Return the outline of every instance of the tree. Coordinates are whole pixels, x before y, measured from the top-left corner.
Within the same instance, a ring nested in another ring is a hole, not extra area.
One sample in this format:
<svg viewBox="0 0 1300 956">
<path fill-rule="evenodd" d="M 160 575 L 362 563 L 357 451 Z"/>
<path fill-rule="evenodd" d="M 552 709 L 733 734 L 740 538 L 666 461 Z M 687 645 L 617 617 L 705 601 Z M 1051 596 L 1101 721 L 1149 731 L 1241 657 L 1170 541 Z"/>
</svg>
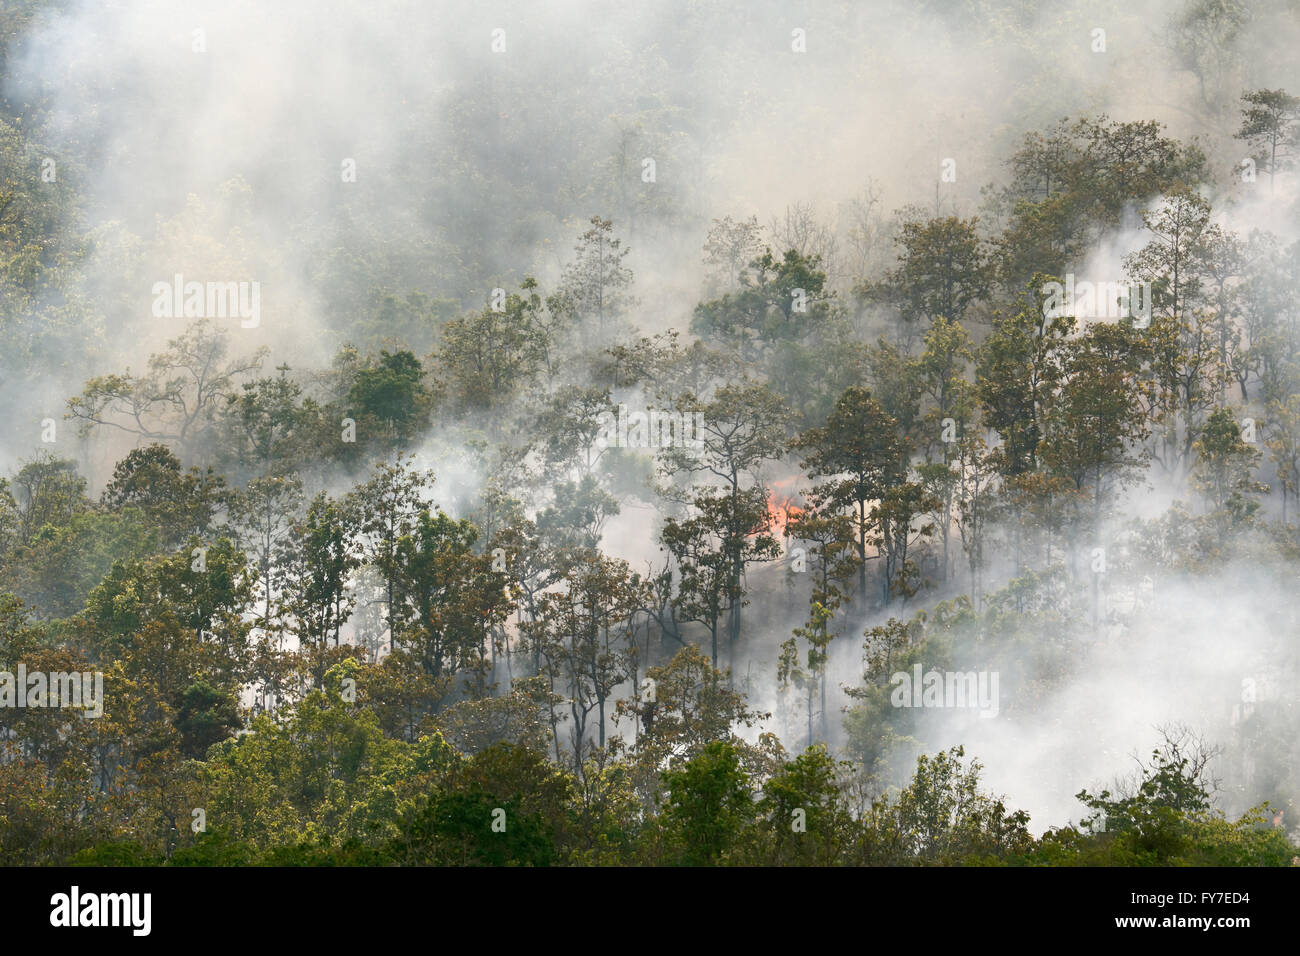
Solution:
<svg viewBox="0 0 1300 956">
<path fill-rule="evenodd" d="M 265 349 L 259 350 L 250 357 L 227 360 L 227 334 L 208 320 L 201 320 L 190 325 L 182 335 L 170 341 L 166 351 L 151 356 L 146 374 L 134 375 L 128 370 L 123 374 L 93 378 L 87 382 L 82 394 L 69 400 L 67 417 L 80 421 L 83 434 L 96 426 L 112 427 L 154 441 L 177 441 L 185 450 L 196 450 L 206 446 L 218 412 L 236 397 L 235 389 L 240 379 L 260 368 Z"/>
<path fill-rule="evenodd" d="M 497 744 L 454 766 L 445 785 L 404 821 L 401 835 L 394 841 L 395 857 L 406 865 L 507 865 L 546 866 L 556 862 L 557 852 L 566 842 L 566 816 L 572 780 L 530 748 Z M 492 823 L 504 813 L 505 830 L 495 830 Z"/>
<path fill-rule="evenodd" d="M 468 677 L 468 689 L 479 697 L 487 693 L 488 658 L 494 629 L 506 619 L 513 607 L 506 590 L 507 574 L 494 569 L 492 555 L 476 553 L 478 531 L 468 519 L 454 520 L 439 509 L 421 511 L 410 530 L 397 540 L 391 563 L 396 600 L 393 613 L 394 651 L 411 655 L 431 681 L 433 711 L 437 713 L 458 676 Z"/>
<path fill-rule="evenodd" d="M 615 707 L 615 723 L 627 718 L 635 719 L 634 766 L 635 785 L 649 808 L 655 804 L 663 770 L 680 766 L 701 753 L 710 742 L 731 741 L 741 756 L 742 764 L 757 764 L 761 758 L 759 749 L 744 742 L 733 731 L 739 727 L 749 728 L 770 715 L 749 709 L 743 694 L 731 688 L 726 675 L 718 670 L 694 644 L 686 644 L 665 664 L 647 669 L 645 680 L 633 696 L 620 698 Z"/>
<path fill-rule="evenodd" d="M 1191 190 L 1181 187 L 1170 191 L 1158 211 L 1144 213 L 1143 220 L 1154 239 L 1125 261 L 1125 268 L 1134 279 L 1151 284 L 1153 317 L 1148 336 L 1151 352 L 1151 379 L 1155 387 L 1153 416 L 1159 428 L 1159 447 L 1154 456 L 1166 471 L 1178 478 L 1184 476 L 1205 413 L 1214 402 L 1224 372 L 1217 355 L 1216 331 L 1204 306 L 1206 240 L 1203 236 L 1209 223 L 1210 203 Z"/>
<path fill-rule="evenodd" d="M 435 483 L 432 471 L 415 470 L 413 456 L 404 456 L 399 453 L 392 462 L 377 462 L 367 480 L 348 493 L 344 504 L 352 511 L 364 557 L 378 572 L 384 584 L 384 608 L 391 649 L 398 645 L 393 632 L 395 607 L 399 603 L 397 553 L 400 540 L 414 531 L 417 519 L 425 509 L 424 494 Z"/>
<path fill-rule="evenodd" d="M 1238 323 L 1241 298 L 1238 287 L 1243 276 L 1245 249 L 1235 234 L 1224 232 L 1217 224 L 1211 224 L 1202 231 L 1198 241 L 1195 256 L 1203 276 L 1202 294 L 1208 306 L 1213 309 L 1219 333 L 1218 377 L 1219 383 L 1219 403 L 1225 402 L 1227 384 L 1234 379 L 1241 385 L 1244 401 L 1246 383 L 1255 362 L 1242 342 Z"/>
<path fill-rule="evenodd" d="M 1252 232 L 1245 244 L 1242 280 L 1233 290 L 1241 321 L 1238 330 L 1245 340 L 1245 366 L 1237 374 L 1244 401 L 1249 399 L 1247 388 L 1252 373 L 1259 379 L 1266 402 L 1276 400 L 1285 387 L 1287 365 L 1285 355 L 1291 350 L 1285 343 L 1287 335 L 1278 333 L 1289 325 L 1294 326 L 1294 319 L 1288 320 L 1293 312 L 1289 305 L 1292 282 L 1288 282 L 1287 256 L 1277 237 L 1265 232 Z"/>
<path fill-rule="evenodd" d="M 501 312 L 490 308 L 446 323 L 442 331 L 443 345 L 436 355 L 439 380 L 458 410 L 493 409 L 503 405 L 519 390 L 526 387 L 544 367 L 549 368 L 551 361 L 549 346 L 551 338 L 541 323 L 542 302 L 534 281 L 530 279 L 524 281 L 522 293 L 507 295 Z"/>
<path fill-rule="evenodd" d="M 793 653 L 794 638 L 783 644 L 782 664 L 778 669 L 778 678 L 782 683 L 800 678 L 807 686 L 808 746 L 813 744 L 812 714 L 814 690 L 820 695 L 821 734 L 824 741 L 829 733 L 826 694 L 826 670 L 829 644 L 837 635 L 830 626 L 833 616 L 849 598 L 842 585 L 853 576 L 860 562 L 854 552 L 855 525 L 849 516 L 837 512 L 834 502 L 814 495 L 806 508 L 790 521 L 787 531 L 793 538 L 810 543 L 809 555 L 813 582 L 809 598 L 810 615 L 806 624 L 794 629 L 794 637 L 807 641 L 806 671 L 796 663 Z"/>
<path fill-rule="evenodd" d="M 114 658 L 135 641 L 134 635 L 154 621 L 186 630 L 195 643 L 213 643 L 220 651 L 212 657 L 226 682 L 240 675 L 246 662 L 248 626 L 244 613 L 250 601 L 252 584 L 245 555 L 227 537 L 202 545 L 197 537 L 190 540 L 185 548 L 173 553 L 158 555 L 142 561 L 119 560 L 87 598 L 83 619 L 96 635 L 95 647 L 108 658 Z"/>
<path fill-rule="evenodd" d="M 550 691 L 546 677 L 538 675 L 514 680 L 507 695 L 459 701 L 438 715 L 437 727 L 447 740 L 462 753 L 473 754 L 500 743 L 527 748 L 544 755 L 552 743 L 551 715 L 564 699 Z"/>
<path fill-rule="evenodd" d="M 602 415 L 617 415 L 608 389 L 567 385 L 557 389 L 538 416 L 536 428 L 545 462 L 551 466 L 558 466 L 564 476 L 579 479 L 592 475 L 607 449 L 599 440 L 603 432 Z"/>
<path fill-rule="evenodd" d="M 689 760 L 681 768 L 665 772 L 665 783 L 669 794 L 664 816 L 664 825 L 682 863 L 686 865 L 714 865 L 737 842 L 744 827 L 753 817 L 754 806 L 748 778 L 742 768 L 735 748 L 728 740 L 709 743 L 700 754 Z"/>
<path fill-rule="evenodd" d="M 838 242 L 835 230 L 819 221 L 814 207 L 811 203 L 798 202 L 787 205 L 780 219 L 774 216 L 769 225 L 769 230 L 779 248 L 794 251 L 806 259 L 816 259 L 830 271 L 836 272 Z"/>
<path fill-rule="evenodd" d="M 1042 291 L 1050 278 L 1036 273 L 1007 311 L 995 313 L 992 332 L 979 349 L 976 367 L 976 384 L 984 425 L 997 431 L 1003 441 L 996 453 L 1000 472 L 1012 477 L 1037 467 L 1039 443 L 1043 435 L 1045 419 L 1056 387 L 1063 374 L 1063 348 L 1077 325 L 1072 316 L 1051 314 Z"/>
<path fill-rule="evenodd" d="M 1201 268 L 1202 234 L 1209 223 L 1210 203 L 1190 188 L 1181 185 L 1168 192 L 1158 209 L 1143 212 L 1143 224 L 1153 237 L 1142 249 L 1125 259 L 1125 267 L 1132 280 L 1150 283 L 1152 288 L 1152 310 L 1170 319 L 1182 320 L 1200 300 L 1204 278 Z"/>
<path fill-rule="evenodd" d="M 74 461 L 56 458 L 46 451 L 19 469 L 9 485 L 17 514 L 17 541 L 22 544 L 30 543 L 37 532 L 49 525 L 59 526 L 67 523 L 79 512 L 86 510 L 90 504 L 84 494 L 86 481 L 78 475 Z"/>
<path fill-rule="evenodd" d="M 1015 289 L 1037 272 L 1063 275 L 1072 264 L 1083 260 L 1109 230 L 1122 226 L 1134 207 L 1181 184 L 1204 181 L 1207 173 L 1205 157 L 1195 146 L 1185 146 L 1163 135 L 1163 127 L 1156 121 L 1115 122 L 1104 116 L 1061 122 L 1047 137 L 1037 138 L 1030 134 L 1011 162 L 1017 180 L 1002 197 L 1002 205 L 1011 204 L 1010 222 L 998 242 L 998 273 L 1008 288 Z"/>
<path fill-rule="evenodd" d="M 581 549 L 598 547 L 606 522 L 621 511 L 618 499 L 605 490 L 596 475 L 588 474 L 576 481 L 559 481 L 553 487 L 553 501 L 537 515 L 536 524 L 539 532 L 557 546 Z"/>
<path fill-rule="evenodd" d="M 614 689 L 631 675 L 629 640 L 634 616 L 646 601 L 640 584 L 625 562 L 603 556 L 599 552 L 586 551 L 560 582 L 564 590 L 548 592 L 539 601 L 537 618 L 522 627 L 543 663 L 543 671 L 553 684 L 558 681 L 565 692 L 572 722 L 573 763 L 575 776 L 581 777 L 590 715 L 596 714 L 596 746 L 605 748 L 607 709 Z"/>
<path fill-rule="evenodd" d="M 1086 486 L 1091 485 L 1093 508 L 1091 518 L 1095 546 L 1101 547 L 1103 504 L 1116 487 L 1135 481 L 1148 457 L 1139 450 L 1150 434 L 1142 398 L 1145 391 L 1140 372 L 1146 350 L 1130 329 L 1122 325 L 1095 324 L 1070 344 L 1059 394 L 1046 421 L 1046 433 L 1040 445 L 1040 458 L 1051 474 L 1068 478 L 1072 482 L 1075 501 L 1082 500 Z M 1098 624 L 1100 579 L 1095 572 L 1092 579 L 1094 628 Z M 1075 562 L 1071 551 L 1071 570 Z"/>
<path fill-rule="evenodd" d="M 905 350 L 882 339 L 868 349 L 866 355 L 866 384 L 872 396 L 896 423 L 898 434 L 908 449 L 908 454 L 919 443 L 928 440 L 923 420 L 924 386 L 920 379 L 920 367 Z"/>
<path fill-rule="evenodd" d="M 203 795 L 210 822 L 220 821 L 232 838 L 249 840 L 261 852 L 293 846 L 302 836 L 320 834 L 336 847 L 352 840 L 372 846 L 397 839 L 402 831 L 398 807 L 409 806 L 421 792 L 432 788 L 431 769 L 446 771 L 456 758 L 442 738 L 428 738 L 412 745 L 383 736 L 374 712 L 344 701 L 339 691 L 345 678 L 357 679 L 359 665 L 353 659 L 331 668 L 322 685 L 281 716 L 258 715 L 247 733 L 215 745 L 201 769 Z"/>
<path fill-rule="evenodd" d="M 204 759 L 210 747 L 230 737 L 234 732 L 242 727 L 237 698 L 229 692 L 224 692 L 201 677 L 183 692 L 179 703 L 175 723 L 181 735 L 180 748 L 185 755 L 196 760 Z"/>
<path fill-rule="evenodd" d="M 1243 93 L 1242 124 L 1234 137 L 1246 142 L 1250 148 L 1256 150 L 1255 161 L 1269 172 L 1270 180 L 1270 192 L 1274 189 L 1276 172 L 1280 169 L 1288 169 L 1293 165 L 1295 152 L 1300 146 L 1300 97 L 1291 96 L 1282 89 L 1271 90 L 1261 89 Z"/>
<path fill-rule="evenodd" d="M 916 526 L 917 519 L 941 507 L 941 502 L 919 483 L 907 481 L 889 488 L 873 508 L 870 519 L 874 530 L 873 540 L 883 560 L 881 572 L 882 590 L 882 603 L 887 606 L 895 594 L 907 599 L 915 595 L 918 589 L 917 569 L 908 559 L 910 547 L 919 539 L 933 535 L 934 527 L 932 523 Z"/>
<path fill-rule="evenodd" d="M 941 459 L 917 469 L 929 492 L 943 504 L 941 510 L 935 514 L 942 541 L 941 579 L 947 581 L 950 567 L 950 540 L 953 521 L 953 498 L 958 479 L 951 466 L 958 450 L 960 440 L 974 415 L 975 389 L 965 376 L 967 364 L 974 359 L 969 337 L 963 326 L 937 316 L 924 338 L 922 355 L 916 360 L 918 384 L 931 406 L 923 421 L 924 446 L 927 462 L 931 462 L 932 450 L 942 449 Z"/>
<path fill-rule="evenodd" d="M 1240 64 L 1241 49 L 1239 45 L 1242 30 L 1249 25 L 1252 18 L 1250 7 L 1238 0 L 1193 0 L 1171 14 L 1166 43 L 1174 56 L 1176 64 L 1195 74 L 1202 102 L 1218 115 L 1224 107 L 1222 92 L 1231 88 L 1233 75 Z"/>
<path fill-rule="evenodd" d="M 1214 786 L 1209 766 L 1217 751 L 1182 728 L 1162 728 L 1162 745 L 1152 752 L 1149 764 L 1139 761 L 1138 780 L 1130 782 L 1119 782 L 1116 795 L 1105 789 L 1094 795 L 1085 789 L 1075 796 L 1093 812 L 1083 823 L 1091 831 L 1103 829 L 1155 864 L 1167 863 L 1189 847 L 1188 820 L 1206 816 L 1210 806 L 1210 791 Z"/>
<path fill-rule="evenodd" d="M 282 549 L 281 565 L 284 570 L 284 591 L 281 597 L 281 608 L 301 646 L 311 652 L 311 673 L 318 687 L 323 680 L 327 665 L 325 651 L 330 641 L 338 647 L 342 628 L 351 615 L 356 600 L 350 589 L 351 575 L 360 563 L 355 540 L 355 525 L 347 509 L 322 491 L 311 500 L 303 517 L 293 523 Z"/>
<path fill-rule="evenodd" d="M 393 442 L 399 444 L 407 442 L 424 426 L 433 400 L 423 383 L 424 372 L 418 360 L 411 352 L 403 350 L 392 354 L 384 350 L 378 360 L 359 368 L 347 396 L 349 413 L 361 420 L 368 420 Z"/>
<path fill-rule="evenodd" d="M 779 260 L 766 248 L 741 274 L 737 290 L 724 294 L 720 299 L 698 303 L 692 315 L 691 330 L 701 336 L 716 340 L 733 348 L 742 368 L 753 359 L 755 349 L 761 355 L 780 346 L 800 342 L 818 330 L 828 327 L 839 313 L 834 293 L 827 287 L 827 277 L 818 258 L 788 248 Z"/>
<path fill-rule="evenodd" d="M 1063 273 L 1085 242 L 1089 224 L 1086 218 L 1087 206 L 1094 200 L 1079 189 L 1087 166 L 1076 129 L 1063 119 L 1046 133 L 1026 132 L 1020 146 L 1006 162 L 1012 173 L 1011 182 L 993 195 L 991 208 L 1009 221 L 996 242 L 994 263 L 998 277 L 1008 289 L 1014 289 L 1030 279 L 1036 272 Z"/>
<path fill-rule="evenodd" d="M 947 461 L 956 437 L 945 437 L 949 424 L 965 426 L 973 410 L 973 389 L 965 376 L 967 364 L 974 360 L 969 334 L 959 323 L 937 316 L 923 338 L 923 351 L 915 362 L 918 383 L 923 397 L 932 404 L 924 419 L 926 460 L 931 460 L 931 450 L 937 446 L 944 450 L 943 460 Z"/>
<path fill-rule="evenodd" d="M 630 250 L 622 245 L 622 240 L 614 236 L 612 221 L 594 215 L 590 221 L 592 227 L 581 235 L 575 248 L 576 258 L 566 269 L 551 307 L 553 311 L 571 316 L 579 323 L 595 318 L 596 322 L 595 334 L 598 341 L 605 339 L 607 321 L 619 318 L 633 303 L 629 292 L 633 279 L 632 271 L 623 264 Z"/>
<path fill-rule="evenodd" d="M 304 500 L 302 481 L 296 474 L 281 476 L 266 476 L 252 479 L 245 488 L 233 495 L 230 505 L 230 520 L 245 550 L 251 554 L 263 600 L 263 609 L 259 625 L 267 635 L 274 629 L 273 600 L 276 590 L 281 584 L 282 560 L 287 552 L 287 542 L 301 513 Z"/>
<path fill-rule="evenodd" d="M 1002 799 L 983 793 L 979 788 L 981 764 L 974 760 L 964 766 L 964 748 L 956 747 L 933 756 L 919 756 L 914 777 L 893 803 L 879 803 L 871 809 L 883 836 L 890 862 L 897 864 L 950 864 L 959 860 L 1026 849 L 1032 840 L 1027 830 L 1028 814 L 1024 811 L 1008 812 Z"/>
<path fill-rule="evenodd" d="M 988 258 L 977 232 L 978 219 L 963 220 L 955 216 L 928 220 L 913 219 L 903 223 L 897 241 L 901 247 L 897 267 L 889 272 L 881 282 L 860 287 L 860 294 L 868 299 L 887 303 L 898 312 L 901 342 L 904 330 L 937 316 L 960 322 L 971 305 L 987 297 L 991 275 Z"/>
<path fill-rule="evenodd" d="M 1137 451 L 1149 434 L 1142 397 L 1145 389 L 1140 377 L 1146 348 L 1133 331 L 1121 325 L 1096 324 L 1070 343 L 1066 352 L 1059 392 L 1045 421 L 1045 434 L 1040 444 L 1039 458 L 1052 473 L 1069 478 L 1078 493 L 1091 486 L 1094 509 L 1094 528 L 1099 535 L 1103 500 L 1112 487 L 1131 481 L 1146 457 Z"/>
<path fill-rule="evenodd" d="M 1198 182 L 1204 179 L 1205 159 L 1197 148 L 1184 146 L 1163 135 L 1163 125 L 1155 121 L 1114 122 L 1104 115 L 1093 119 L 1080 119 L 1072 128 L 1083 147 L 1083 168 L 1078 182 L 1081 189 L 1091 194 L 1092 204 L 1088 212 L 1097 220 L 1093 228 L 1118 225 L 1128 204 L 1143 201 L 1153 195 L 1170 192 L 1177 184 Z"/>
<path fill-rule="evenodd" d="M 738 221 L 728 216 L 721 219 L 713 219 L 703 250 L 705 265 L 710 267 L 718 278 L 725 280 L 724 288 L 727 293 L 737 292 L 744 271 L 758 255 L 762 247 L 761 230 L 756 217 Z"/>
<path fill-rule="evenodd" d="M 113 474 L 101 497 L 102 504 L 114 510 L 134 506 L 160 529 L 162 542 L 167 546 L 176 546 L 191 534 L 203 534 L 210 528 L 219 510 L 228 505 L 231 496 L 224 478 L 209 468 L 203 471 L 195 467 L 184 473 L 179 459 L 165 446 L 155 443 L 132 451 L 115 466 Z"/>
<path fill-rule="evenodd" d="M 1285 403 L 1278 402 L 1269 406 L 1270 436 L 1266 443 L 1275 466 L 1282 491 L 1282 519 L 1285 524 L 1287 520 L 1287 503 L 1293 496 L 1300 506 L 1300 393 L 1291 395 Z"/>
<path fill-rule="evenodd" d="M 320 407 L 310 399 L 302 401 L 302 387 L 287 375 L 290 366 L 286 363 L 277 367 L 278 377 L 261 377 L 241 384 L 241 394 L 229 396 L 226 423 L 234 449 L 234 460 L 264 477 L 292 471 L 301 459 L 312 451 L 310 437 L 320 415 Z"/>
<path fill-rule="evenodd" d="M 845 804 L 839 778 L 841 769 L 822 743 L 808 748 L 793 760 L 784 764 L 778 773 L 762 783 L 762 795 L 755 806 L 758 836 L 759 863 L 766 865 L 832 865 L 841 863 L 853 837 L 854 822 Z"/>
<path fill-rule="evenodd" d="M 814 489 L 818 495 L 840 509 L 853 509 L 858 552 L 859 593 L 866 593 L 867 544 L 873 529 L 871 503 L 883 499 L 891 488 L 905 479 L 907 471 L 906 447 L 898 435 L 896 422 L 888 416 L 866 388 L 854 386 L 846 390 L 837 403 L 825 426 L 808 430 L 796 439 L 792 446 L 803 453 L 803 465 L 810 477 L 829 479 Z"/>
<path fill-rule="evenodd" d="M 65 523 L 46 523 L 27 543 L 15 549 L 3 569 L 5 587 L 28 602 L 37 616 L 47 619 L 65 618 L 74 615 L 84 606 L 87 596 L 117 561 L 142 560 L 156 553 L 160 547 L 157 531 L 145 521 L 137 510 L 129 508 L 117 513 L 80 507 Z"/>
<path fill-rule="evenodd" d="M 705 510 L 718 503 L 717 497 L 712 496 L 702 502 L 701 514 L 687 519 L 667 518 L 659 536 L 663 546 L 676 564 L 677 586 L 674 593 L 672 589 L 672 568 L 666 571 L 668 580 L 664 588 L 675 632 L 679 623 L 694 622 L 702 624 L 708 629 L 712 651 L 713 667 L 718 667 L 719 633 L 723 616 L 729 604 L 732 574 L 729 550 L 715 536 L 712 523 L 705 515 Z M 777 553 L 774 539 L 768 553 Z"/>
<path fill-rule="evenodd" d="M 717 667 L 720 623 L 724 609 L 728 620 L 728 645 L 733 655 L 740 632 L 741 610 L 745 604 L 743 579 L 745 568 L 752 563 L 773 559 L 780 554 L 779 545 L 770 533 L 770 518 L 766 490 L 761 486 L 729 493 L 725 490 L 706 489 L 697 494 L 692 504 L 696 514 L 686 519 L 667 518 L 661 533 L 661 540 L 676 562 L 679 580 L 675 607 L 678 620 L 700 622 L 708 628 L 711 640 L 713 665 Z"/>
<path fill-rule="evenodd" d="M 968 434 L 959 441 L 955 464 L 959 475 L 955 492 L 955 519 L 966 556 L 970 577 L 970 598 L 978 608 L 982 600 L 982 571 L 984 564 L 987 528 L 995 510 L 994 497 L 997 479 L 996 461 L 989 452 L 985 441 L 979 434 Z"/>
<path fill-rule="evenodd" d="M 1217 408 L 1209 417 L 1199 439 L 1194 446 L 1197 458 L 1192 473 L 1193 486 L 1202 493 L 1218 527 L 1220 544 L 1225 543 L 1228 528 L 1249 519 L 1260 506 L 1254 497 L 1266 491 L 1266 487 L 1254 480 L 1253 475 L 1261 456 L 1259 451 L 1243 440 L 1240 426 L 1229 409 Z"/>
<path fill-rule="evenodd" d="M 706 520 L 705 531 L 719 538 L 728 560 L 729 584 L 729 642 L 734 646 L 740 635 L 743 573 L 747 563 L 774 554 L 775 542 L 766 536 L 766 493 L 749 484 L 763 462 L 778 458 L 785 450 L 785 425 L 789 414 L 782 400 L 764 384 L 745 380 L 739 383 L 719 386 L 708 401 L 687 392 L 676 401 L 677 412 L 695 417 L 697 447 L 674 446 L 660 450 L 661 468 L 669 474 L 710 475 L 722 482 L 721 496 L 707 490 L 696 494 L 694 503 Z M 747 543 L 748 536 L 759 535 L 752 547 Z"/>
<path fill-rule="evenodd" d="M 1025 133 L 1019 147 L 1006 162 L 1012 173 L 1012 180 L 1005 190 L 1006 196 L 1011 199 L 1036 201 L 1047 200 L 1071 187 L 1072 167 L 1080 160 L 1080 151 L 1073 141 L 1068 123 L 1064 119 L 1045 133 L 1036 130 Z"/>
</svg>

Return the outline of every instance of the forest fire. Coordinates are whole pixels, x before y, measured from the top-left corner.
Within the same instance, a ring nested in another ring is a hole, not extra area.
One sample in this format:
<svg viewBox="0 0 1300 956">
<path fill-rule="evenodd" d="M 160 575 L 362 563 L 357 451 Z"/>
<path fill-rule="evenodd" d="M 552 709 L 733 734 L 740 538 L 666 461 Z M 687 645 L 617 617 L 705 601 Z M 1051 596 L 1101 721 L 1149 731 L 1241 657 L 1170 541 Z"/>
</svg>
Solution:
<svg viewBox="0 0 1300 956">
<path fill-rule="evenodd" d="M 43 931 L 43 901 L 125 863 L 173 921 L 177 866 L 244 869 L 221 927 L 235 941 L 315 930 L 327 940 L 479 903 L 461 868 L 610 868 L 609 888 L 629 869 L 860 868 L 823 911 L 853 917 L 865 898 L 923 929 L 941 898 L 946 921 L 1001 939 L 1266 923 L 1241 878 L 1136 882 L 1166 895 L 1117 893 L 1125 878 L 1042 878 L 1048 868 L 1300 867 L 1300 162 L 1300 0 L 979 0 L 835 2 L 786 14 L 780 3 L 552 4 L 379 3 L 187 3 L 9 0 L 0 7 L 0 599 L 0 866 L 31 868 L 9 922 Z M 552 909 L 530 886 L 504 880 L 493 901 L 523 933 Z M 345 920 L 293 919 L 328 889 L 390 904 Z M 637 907 L 642 923 L 688 915 L 697 896 L 678 893 Z M 616 932 L 626 924 L 612 894 L 585 908 Z M 1061 898 L 1085 900 L 1082 919 L 1060 920 Z M 943 882 L 899 887 L 896 867 Z M 452 877 L 402 881 L 404 865 Z"/>
<path fill-rule="evenodd" d="M 802 498 L 795 490 L 796 479 L 791 478 L 780 482 L 774 482 L 768 491 L 768 512 L 772 534 L 785 538 L 789 536 L 789 525 L 797 520 L 803 513 Z"/>
</svg>

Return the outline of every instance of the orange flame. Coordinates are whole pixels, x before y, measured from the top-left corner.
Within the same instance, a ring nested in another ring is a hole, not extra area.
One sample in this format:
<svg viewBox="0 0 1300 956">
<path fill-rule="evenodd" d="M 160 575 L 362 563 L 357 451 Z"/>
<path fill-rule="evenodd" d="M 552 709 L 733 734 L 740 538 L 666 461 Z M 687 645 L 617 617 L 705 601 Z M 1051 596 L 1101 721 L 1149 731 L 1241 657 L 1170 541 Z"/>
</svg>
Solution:
<svg viewBox="0 0 1300 956">
<path fill-rule="evenodd" d="M 799 518 L 805 510 L 799 502 L 800 498 L 793 490 L 796 479 L 791 478 L 780 482 L 774 482 L 768 492 L 767 505 L 772 533 L 785 537 L 789 536 L 789 524 Z"/>
</svg>

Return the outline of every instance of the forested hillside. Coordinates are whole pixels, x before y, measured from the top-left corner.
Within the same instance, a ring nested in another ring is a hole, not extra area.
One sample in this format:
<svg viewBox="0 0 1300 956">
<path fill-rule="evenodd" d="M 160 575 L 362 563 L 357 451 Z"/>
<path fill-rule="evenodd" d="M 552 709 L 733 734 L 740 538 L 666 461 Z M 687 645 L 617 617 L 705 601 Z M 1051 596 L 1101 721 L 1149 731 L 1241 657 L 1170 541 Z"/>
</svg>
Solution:
<svg viewBox="0 0 1300 956">
<path fill-rule="evenodd" d="M 1300 7 L 1294 0 L 1039 4 L 999 0 L 895 2 L 606 4 L 1 2 L 0 7 L 0 774 L 0 864 L 179 865 L 1293 865 L 1300 856 L 1300 673 Z"/>
</svg>

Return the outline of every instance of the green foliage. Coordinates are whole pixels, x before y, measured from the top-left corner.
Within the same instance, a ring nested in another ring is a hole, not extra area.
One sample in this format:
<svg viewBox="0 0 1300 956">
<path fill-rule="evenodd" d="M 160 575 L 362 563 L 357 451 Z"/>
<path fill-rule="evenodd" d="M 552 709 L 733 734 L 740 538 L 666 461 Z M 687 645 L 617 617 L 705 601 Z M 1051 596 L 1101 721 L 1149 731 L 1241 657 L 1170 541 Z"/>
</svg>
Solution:
<svg viewBox="0 0 1300 956">
<path fill-rule="evenodd" d="M 435 794 L 405 822 L 401 834 L 392 845 L 399 860 L 406 864 L 500 865 L 547 866 L 556 859 L 556 839 L 564 834 L 565 802 L 569 786 L 567 778 L 536 751 L 498 743 L 477 755 L 455 771 L 456 788 Z"/>
<path fill-rule="evenodd" d="M 194 759 L 202 759 L 212 745 L 226 739 L 243 726 L 236 696 L 217 689 L 205 680 L 201 679 L 185 690 L 178 705 L 175 723 L 182 736 L 181 749 L 188 756 Z"/>
<path fill-rule="evenodd" d="M 374 423 L 384 433 L 403 443 L 411 439 L 424 423 L 431 400 L 423 384 L 424 372 L 419 361 L 411 352 L 403 350 L 392 354 L 385 350 L 381 352 L 379 359 L 358 369 L 348 394 L 348 409 L 358 421 L 358 429 L 364 432 L 364 424 Z"/>
<path fill-rule="evenodd" d="M 1028 814 L 1023 811 L 1009 812 L 1001 800 L 982 793 L 978 788 L 981 766 L 977 760 L 963 766 L 964 749 L 957 747 L 932 757 L 920 756 L 912 782 L 900 792 L 895 802 L 876 804 L 871 811 L 878 821 L 884 847 L 892 862 L 937 863 L 975 862 L 981 859 L 1021 851 L 1033 843 L 1027 829 Z"/>
<path fill-rule="evenodd" d="M 705 746 L 703 750 L 680 767 L 665 773 L 668 801 L 664 814 L 667 838 L 680 864 L 695 866 L 716 864 L 739 839 L 742 830 L 752 817 L 754 809 L 749 781 L 742 769 L 736 748 L 728 741 L 715 741 Z"/>
</svg>

